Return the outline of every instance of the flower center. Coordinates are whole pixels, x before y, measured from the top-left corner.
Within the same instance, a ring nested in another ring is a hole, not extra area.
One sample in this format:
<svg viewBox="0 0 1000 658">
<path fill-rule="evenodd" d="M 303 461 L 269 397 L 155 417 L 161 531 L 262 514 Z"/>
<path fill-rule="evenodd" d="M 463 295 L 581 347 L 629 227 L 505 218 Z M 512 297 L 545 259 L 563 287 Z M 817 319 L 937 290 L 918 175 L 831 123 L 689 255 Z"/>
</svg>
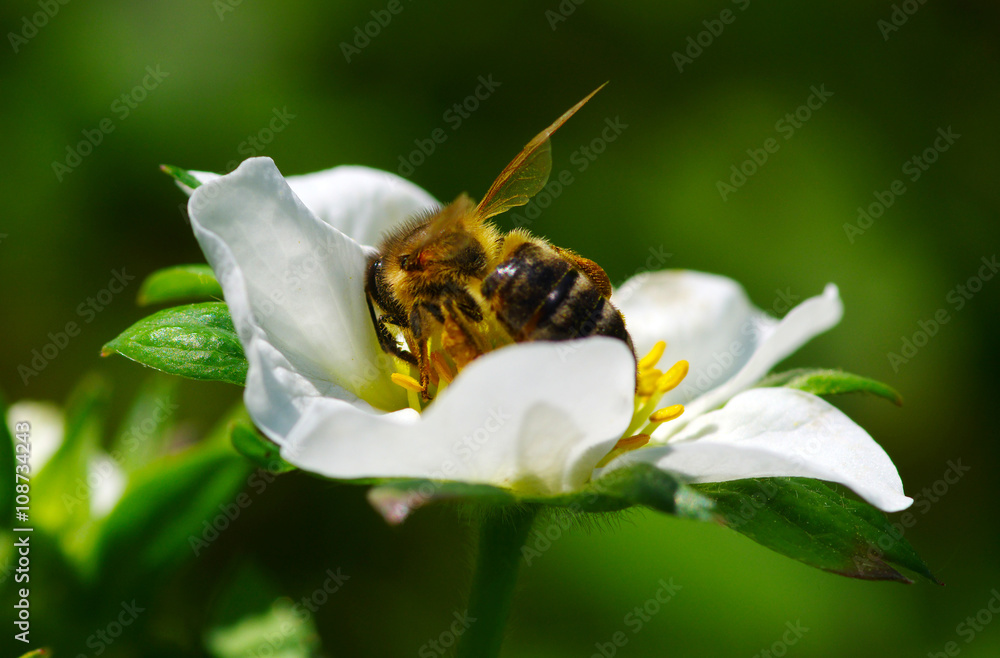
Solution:
<svg viewBox="0 0 1000 658">
<path fill-rule="evenodd" d="M 644 446 L 650 439 L 651 433 L 663 423 L 678 418 L 684 411 L 683 405 L 677 404 L 658 409 L 656 407 L 663 395 L 677 387 L 688 374 L 689 364 L 686 360 L 678 361 L 665 372 L 656 367 L 664 353 L 667 344 L 663 341 L 658 341 L 649 352 L 638 361 L 636 390 L 632 420 L 622 437 L 597 466 L 603 466 L 621 454 Z M 440 342 L 431 340 L 429 356 L 431 366 L 431 400 L 454 380 L 460 369 L 441 348 Z M 408 398 L 408 406 L 421 413 L 424 404 L 421 399 L 422 384 L 414 377 L 406 372 L 391 373 L 391 381 L 406 390 Z M 409 366 L 400 363 L 400 367 L 409 370 Z"/>
<path fill-rule="evenodd" d="M 619 455 L 644 446 L 650 439 L 651 433 L 663 423 L 678 418 L 684 411 L 683 405 L 677 404 L 658 409 L 656 408 L 663 395 L 677 387 L 688 373 L 689 363 L 685 360 L 678 361 L 665 372 L 656 367 L 663 355 L 667 344 L 660 340 L 638 363 L 637 384 L 632 421 L 623 435 L 610 452 L 596 466 L 603 467 Z"/>
</svg>

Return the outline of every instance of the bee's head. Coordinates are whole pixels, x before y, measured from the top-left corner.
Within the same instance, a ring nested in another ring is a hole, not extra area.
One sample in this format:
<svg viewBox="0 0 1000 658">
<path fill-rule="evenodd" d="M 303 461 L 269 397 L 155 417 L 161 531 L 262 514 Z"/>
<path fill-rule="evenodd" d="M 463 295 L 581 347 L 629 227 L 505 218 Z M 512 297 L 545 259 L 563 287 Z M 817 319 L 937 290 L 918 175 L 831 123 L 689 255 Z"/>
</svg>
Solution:
<svg viewBox="0 0 1000 658">
<path fill-rule="evenodd" d="M 396 264 L 403 273 L 435 279 L 442 277 L 452 278 L 477 275 L 486 267 L 486 253 L 476 229 L 483 224 L 471 213 L 472 201 L 465 195 L 461 195 L 457 200 L 431 217 L 422 229 L 414 232 L 398 251 Z"/>
</svg>

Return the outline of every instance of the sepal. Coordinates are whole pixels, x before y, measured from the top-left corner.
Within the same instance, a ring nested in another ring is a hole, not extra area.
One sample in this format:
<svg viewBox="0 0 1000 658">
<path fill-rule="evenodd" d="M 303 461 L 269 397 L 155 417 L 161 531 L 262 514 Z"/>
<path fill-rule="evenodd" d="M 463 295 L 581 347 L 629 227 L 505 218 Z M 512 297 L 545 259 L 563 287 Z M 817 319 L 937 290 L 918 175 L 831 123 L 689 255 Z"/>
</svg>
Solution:
<svg viewBox="0 0 1000 658">
<path fill-rule="evenodd" d="M 759 478 L 691 486 L 714 502 L 717 519 L 723 524 L 770 549 L 814 567 L 848 577 L 871 580 L 890 580 L 907 583 L 913 582 L 894 567 L 902 567 L 936 583 L 940 584 L 909 542 L 905 539 L 899 526 L 891 523 L 883 513 L 868 504 L 845 496 L 836 490 L 818 481 L 804 478 Z"/>
</svg>

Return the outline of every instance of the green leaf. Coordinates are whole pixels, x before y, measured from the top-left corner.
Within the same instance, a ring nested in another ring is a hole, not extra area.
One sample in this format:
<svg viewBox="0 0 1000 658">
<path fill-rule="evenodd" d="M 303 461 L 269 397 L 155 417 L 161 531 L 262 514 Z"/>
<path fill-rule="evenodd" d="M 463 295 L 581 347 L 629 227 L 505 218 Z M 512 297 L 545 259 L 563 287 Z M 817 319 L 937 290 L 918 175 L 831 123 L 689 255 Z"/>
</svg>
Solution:
<svg viewBox="0 0 1000 658">
<path fill-rule="evenodd" d="M 9 528 L 13 517 L 15 505 L 15 486 L 17 482 L 15 475 L 16 463 L 14 442 L 15 440 L 8 427 L 8 420 L 12 423 L 19 422 L 16 418 L 7 419 L 8 407 L 4 396 L 0 392 L 0 473 L 3 473 L 3 484 L 0 490 L 0 526 Z"/>
<path fill-rule="evenodd" d="M 368 493 L 368 500 L 388 523 L 395 525 L 402 522 L 417 509 L 431 503 L 443 501 L 472 502 L 498 506 L 525 503 L 568 508 L 575 512 L 613 512 L 640 505 L 659 511 L 684 517 L 705 520 L 711 519 L 711 501 L 670 475 L 648 464 L 638 464 L 608 474 L 578 492 L 548 496 L 544 495 L 519 495 L 509 490 L 488 485 L 463 482 L 416 479 L 398 479 L 380 480 Z"/>
<path fill-rule="evenodd" d="M 802 478 L 761 478 L 691 486 L 714 501 L 718 519 L 723 523 L 768 548 L 809 565 L 837 574 L 860 579 L 912 582 L 893 567 L 903 567 L 935 583 L 939 582 L 900 531 L 878 510 L 866 503 L 849 498 L 821 482 Z"/>
<path fill-rule="evenodd" d="M 136 323 L 102 348 L 102 357 L 116 352 L 137 362 L 168 373 L 200 380 L 221 381 L 241 385 L 245 383 L 248 365 L 226 303 L 211 302 L 170 308 L 158 312 Z"/>
<path fill-rule="evenodd" d="M 161 171 L 162 171 L 173 178 L 178 182 L 192 189 L 198 188 L 201 184 L 189 171 L 173 165 L 160 165 Z"/>
<path fill-rule="evenodd" d="M 613 471 L 591 483 L 580 492 L 548 498 L 527 498 L 531 502 L 543 502 L 549 505 L 567 507 L 584 512 L 605 512 L 616 511 L 639 505 L 664 513 L 700 520 L 708 520 L 713 518 L 711 514 L 712 503 L 699 493 L 670 474 L 663 471 L 650 464 L 636 464 Z"/>
<path fill-rule="evenodd" d="M 89 549 L 91 523 L 90 502 L 93 489 L 102 486 L 110 475 L 106 472 L 97 473 L 98 480 L 88 479 L 91 462 L 99 452 L 110 391 L 106 380 L 96 376 L 88 376 L 74 390 L 67 405 L 66 419 L 62 443 L 40 472 L 32 478 L 30 522 L 56 536 L 64 554 L 80 561 Z"/>
<path fill-rule="evenodd" d="M 780 386 L 799 389 L 817 395 L 831 395 L 858 392 L 873 394 L 889 400 L 898 405 L 902 405 L 902 397 L 895 389 L 878 381 L 838 370 L 824 369 L 799 369 L 771 375 L 762 380 L 758 385 L 762 387 Z"/>
<path fill-rule="evenodd" d="M 275 474 L 285 473 L 297 469 L 280 457 L 280 448 L 261 434 L 248 420 L 236 420 L 230 426 L 230 438 L 234 448 L 241 454 L 249 459 L 260 468 L 264 468 Z"/>
<path fill-rule="evenodd" d="M 212 629 L 206 637 L 206 647 L 215 658 L 242 658 L 255 655 L 266 645 L 269 649 L 266 655 L 276 658 L 309 658 L 315 655 L 318 648 L 319 638 L 312 616 L 303 605 L 293 604 L 289 599 L 279 599 L 266 612 L 246 618 L 228 627 Z"/>
<path fill-rule="evenodd" d="M 237 515 L 244 507 L 231 502 L 247 482 L 254 467 L 226 445 L 213 441 L 207 441 L 185 451 L 164 457 L 134 473 L 122 498 L 102 525 L 93 566 L 94 582 L 106 584 L 114 583 L 126 588 L 132 583 L 167 572 L 178 564 L 203 553 L 221 533 L 216 522 L 220 518 L 228 525 L 238 523 L 238 517 L 232 518 L 234 508 Z"/>
<path fill-rule="evenodd" d="M 159 303 L 202 298 L 221 299 L 224 293 L 210 266 L 202 264 L 191 264 L 165 268 L 152 273 L 142 282 L 136 302 L 141 306 Z"/>
</svg>

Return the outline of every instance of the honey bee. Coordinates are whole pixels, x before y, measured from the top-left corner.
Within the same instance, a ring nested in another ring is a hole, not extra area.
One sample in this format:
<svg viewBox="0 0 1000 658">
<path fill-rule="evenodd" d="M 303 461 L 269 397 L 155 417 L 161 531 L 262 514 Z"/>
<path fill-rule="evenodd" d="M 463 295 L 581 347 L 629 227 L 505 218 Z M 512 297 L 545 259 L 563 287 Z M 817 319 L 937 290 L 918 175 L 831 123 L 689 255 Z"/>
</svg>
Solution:
<svg viewBox="0 0 1000 658">
<path fill-rule="evenodd" d="M 478 205 L 463 193 L 454 202 L 431 214 L 414 218 L 387 234 L 368 263 L 365 290 L 370 313 L 381 349 L 418 368 L 421 397 L 429 400 L 429 388 L 449 359 L 458 371 L 481 354 L 504 344 L 537 340 L 560 341 L 599 335 L 615 337 L 635 350 L 621 314 L 609 301 L 613 289 L 606 273 L 597 263 L 518 228 L 504 235 L 488 219 L 527 202 L 545 186 L 552 167 L 550 136 L 600 90 L 603 85 L 560 116 L 555 122 L 533 138 L 499 175 Z M 390 326 L 403 336 L 407 349 L 403 349 Z"/>
</svg>

